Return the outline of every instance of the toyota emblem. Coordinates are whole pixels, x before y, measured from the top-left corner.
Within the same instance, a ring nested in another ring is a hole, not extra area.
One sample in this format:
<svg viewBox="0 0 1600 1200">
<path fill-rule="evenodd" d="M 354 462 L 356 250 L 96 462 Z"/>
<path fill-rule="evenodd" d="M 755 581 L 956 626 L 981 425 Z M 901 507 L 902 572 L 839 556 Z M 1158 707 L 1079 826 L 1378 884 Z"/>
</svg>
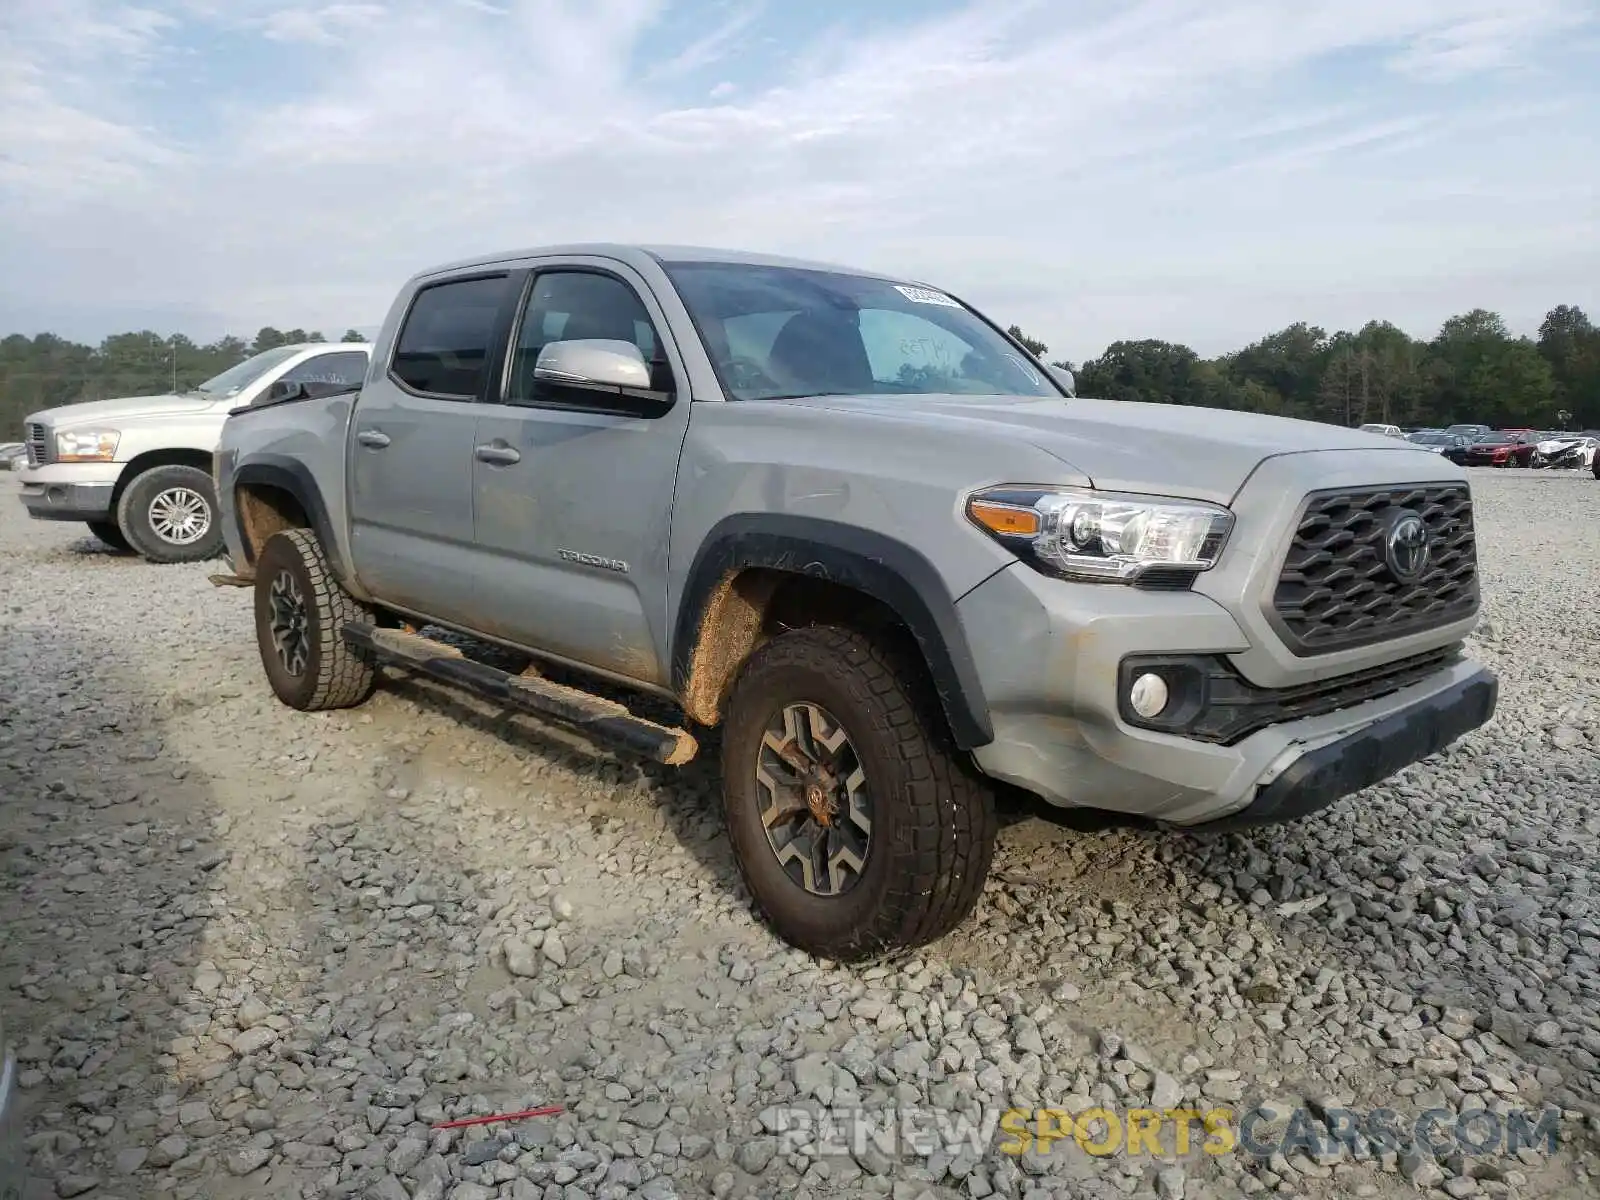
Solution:
<svg viewBox="0 0 1600 1200">
<path fill-rule="evenodd" d="M 1391 522 L 1385 539 L 1385 558 L 1390 571 L 1400 582 L 1409 583 L 1419 579 L 1428 567 L 1431 550 L 1431 540 L 1427 527 L 1419 515 L 1409 510 L 1402 510 Z"/>
</svg>

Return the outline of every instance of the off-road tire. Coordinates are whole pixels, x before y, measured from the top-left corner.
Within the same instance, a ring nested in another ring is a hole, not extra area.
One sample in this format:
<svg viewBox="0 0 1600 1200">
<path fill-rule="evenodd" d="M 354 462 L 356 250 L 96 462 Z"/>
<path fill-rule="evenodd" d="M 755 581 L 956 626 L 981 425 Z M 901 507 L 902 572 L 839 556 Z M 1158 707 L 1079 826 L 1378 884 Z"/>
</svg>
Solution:
<svg viewBox="0 0 1600 1200">
<path fill-rule="evenodd" d="M 341 634 L 344 624 L 351 621 L 372 622 L 372 613 L 335 579 L 312 530 L 290 529 L 273 534 L 261 549 L 256 566 L 254 606 L 258 650 L 271 687 L 280 701 L 296 710 L 313 711 L 351 707 L 366 701 L 376 687 L 377 675 L 372 659 L 348 644 Z M 299 674 L 292 673 L 279 654 L 273 631 L 273 589 L 280 576 L 291 577 L 305 607 L 305 661 Z"/>
<path fill-rule="evenodd" d="M 936 941 L 960 924 L 975 907 L 990 866 L 997 828 L 994 794 L 985 781 L 958 756 L 919 659 L 904 645 L 838 627 L 811 626 L 782 633 L 757 650 L 743 669 L 729 698 L 722 738 L 723 794 L 729 833 L 738 866 L 759 910 L 784 940 L 812 954 L 839 961 L 855 961 Z M 861 762 L 872 807 L 872 833 L 858 881 L 842 894 L 819 897 L 785 873 L 763 829 L 756 771 L 765 731 L 789 704 L 818 704 L 842 725 Z"/>
<path fill-rule="evenodd" d="M 178 464 L 154 467 L 141 472 L 122 492 L 117 508 L 117 524 L 133 550 L 148 560 L 159 563 L 173 563 L 202 561 L 219 556 L 224 546 L 214 482 L 208 472 L 196 467 Z M 207 522 L 204 533 L 192 542 L 178 543 L 161 536 L 154 523 L 152 506 L 162 495 L 179 492 L 197 496 L 204 502 Z"/>
<path fill-rule="evenodd" d="M 110 549 L 123 553 L 131 552 L 132 547 L 118 525 L 113 521 L 88 521 L 87 526 L 93 536 Z"/>
</svg>

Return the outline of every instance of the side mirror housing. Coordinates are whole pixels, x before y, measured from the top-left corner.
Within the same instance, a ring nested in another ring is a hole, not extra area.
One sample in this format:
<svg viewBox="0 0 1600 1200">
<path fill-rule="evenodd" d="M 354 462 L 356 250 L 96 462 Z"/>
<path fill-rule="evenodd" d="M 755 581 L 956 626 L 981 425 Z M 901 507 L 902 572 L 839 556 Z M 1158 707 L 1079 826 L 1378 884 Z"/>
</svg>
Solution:
<svg viewBox="0 0 1600 1200">
<path fill-rule="evenodd" d="M 1076 389 L 1075 378 L 1072 372 L 1066 368 L 1054 365 L 1050 365 L 1047 369 L 1056 382 L 1064 389 L 1069 396 L 1076 396 Z"/>
<path fill-rule="evenodd" d="M 631 342 L 607 339 L 575 339 L 549 343 L 541 349 L 533 372 L 535 380 L 549 384 L 609 392 L 652 390 L 652 373 L 640 349 Z"/>
</svg>

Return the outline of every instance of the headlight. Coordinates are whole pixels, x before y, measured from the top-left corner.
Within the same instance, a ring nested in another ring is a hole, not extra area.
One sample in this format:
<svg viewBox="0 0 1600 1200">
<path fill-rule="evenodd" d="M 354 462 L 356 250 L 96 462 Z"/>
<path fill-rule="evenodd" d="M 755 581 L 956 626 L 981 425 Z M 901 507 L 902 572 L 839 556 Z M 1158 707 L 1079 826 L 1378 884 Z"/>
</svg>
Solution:
<svg viewBox="0 0 1600 1200">
<path fill-rule="evenodd" d="M 1026 488 L 1010 486 L 978 492 L 969 498 L 966 511 L 973 522 L 1039 568 L 1074 579 L 1119 582 L 1147 581 L 1185 587 L 1195 574 L 1216 564 L 1233 524 L 1233 515 L 1222 507 L 1201 502 L 1070 488 Z"/>
<path fill-rule="evenodd" d="M 56 435 L 57 462 L 104 462 L 113 460 L 120 438 L 119 431 L 106 429 L 60 430 Z"/>
</svg>

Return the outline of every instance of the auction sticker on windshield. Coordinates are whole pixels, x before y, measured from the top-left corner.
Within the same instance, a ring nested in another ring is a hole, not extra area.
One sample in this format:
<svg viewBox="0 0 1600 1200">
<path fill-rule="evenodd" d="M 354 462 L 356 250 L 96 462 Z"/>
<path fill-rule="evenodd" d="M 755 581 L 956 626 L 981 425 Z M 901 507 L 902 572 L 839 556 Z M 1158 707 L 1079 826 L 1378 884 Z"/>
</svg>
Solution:
<svg viewBox="0 0 1600 1200">
<path fill-rule="evenodd" d="M 921 287 L 902 285 L 894 285 L 896 290 L 912 302 L 939 305 L 957 308 L 962 307 L 959 303 L 951 298 L 935 290 Z"/>
</svg>

